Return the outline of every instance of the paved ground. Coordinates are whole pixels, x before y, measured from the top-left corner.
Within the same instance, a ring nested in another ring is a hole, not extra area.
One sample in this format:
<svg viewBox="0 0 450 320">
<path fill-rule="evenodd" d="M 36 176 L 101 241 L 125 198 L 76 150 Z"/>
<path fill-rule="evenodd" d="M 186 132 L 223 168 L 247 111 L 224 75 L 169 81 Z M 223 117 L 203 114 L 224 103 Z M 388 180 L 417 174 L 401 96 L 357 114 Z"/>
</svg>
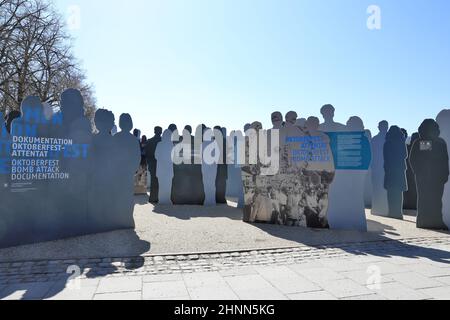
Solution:
<svg viewBox="0 0 450 320">
<path fill-rule="evenodd" d="M 407 216 L 405 221 L 400 221 L 372 216 L 368 214 L 369 233 L 291 228 L 263 224 L 251 225 L 242 222 L 242 211 L 232 207 L 222 206 L 212 208 L 183 206 L 167 207 L 154 207 L 146 202 L 146 197 L 137 197 L 135 210 L 136 230 L 128 230 L 118 231 L 8 249 L 0 250 L 0 262 L 55 259 L 98 258 L 140 256 L 150 254 L 216 252 L 276 248 L 286 248 L 307 245 L 313 246 L 318 245 L 347 243 L 442 236 L 450 238 L 450 234 L 417 229 L 413 217 Z"/>
<path fill-rule="evenodd" d="M 137 228 L 136 232 L 128 230 L 0 250 L 0 299 L 249 299 L 253 300 L 268 299 L 450 299 L 450 233 L 415 229 L 414 216 L 407 216 L 403 222 L 368 215 L 369 233 L 312 230 L 265 225 L 252 225 L 241 222 L 241 211 L 231 207 L 206 208 L 198 207 L 154 207 L 145 203 L 145 198 L 138 198 L 135 213 Z"/>
<path fill-rule="evenodd" d="M 450 238 L 430 238 L 412 239 L 405 241 L 391 240 L 382 242 L 356 243 L 337 246 L 303 247 L 288 249 L 237 252 L 230 253 L 170 256 L 154 256 L 114 259 L 90 259 L 12 263 L 0 263 L 0 299 L 98 299 L 102 300 L 149 299 L 235 300 L 286 299 L 300 300 L 341 299 L 409 299 L 413 300 L 450 299 Z M 80 276 L 74 280 L 69 280 L 66 271 L 70 266 L 79 268 Z"/>
</svg>

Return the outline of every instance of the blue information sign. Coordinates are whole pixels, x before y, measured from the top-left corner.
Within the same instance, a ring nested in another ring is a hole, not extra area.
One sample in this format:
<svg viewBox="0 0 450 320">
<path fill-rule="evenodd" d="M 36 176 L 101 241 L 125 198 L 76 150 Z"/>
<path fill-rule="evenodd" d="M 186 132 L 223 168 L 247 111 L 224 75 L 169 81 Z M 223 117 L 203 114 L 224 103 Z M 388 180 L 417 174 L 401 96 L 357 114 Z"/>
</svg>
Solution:
<svg viewBox="0 0 450 320">
<path fill-rule="evenodd" d="M 369 140 L 367 137 L 365 132 L 331 132 L 326 134 L 329 136 L 331 148 L 334 158 L 335 166 L 336 170 L 368 170 L 371 162 L 371 148 Z"/>
</svg>

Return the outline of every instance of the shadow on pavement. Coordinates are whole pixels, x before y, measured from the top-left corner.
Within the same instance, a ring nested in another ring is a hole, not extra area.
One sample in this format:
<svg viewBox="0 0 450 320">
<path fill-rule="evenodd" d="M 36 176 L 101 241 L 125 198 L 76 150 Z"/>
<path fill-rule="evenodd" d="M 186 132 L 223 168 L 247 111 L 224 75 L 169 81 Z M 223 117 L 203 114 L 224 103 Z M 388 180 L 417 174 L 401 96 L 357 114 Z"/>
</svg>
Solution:
<svg viewBox="0 0 450 320">
<path fill-rule="evenodd" d="M 51 298 L 66 289 L 74 272 L 78 275 L 85 275 L 87 279 L 93 279 L 101 276 L 102 277 L 112 274 L 118 269 L 114 264 L 112 259 L 102 259 L 101 273 L 90 266 L 89 257 L 81 258 L 74 261 L 72 266 L 77 270 L 72 272 L 68 269 L 64 270 L 60 269 L 57 273 L 62 275 L 54 282 L 31 283 L 24 283 L 7 285 L 4 289 L 0 285 L 0 299 L 10 296 L 17 293 L 22 294 L 20 300 L 32 300 L 45 298 L 46 299 Z M 121 259 L 121 261 L 125 261 L 124 268 L 130 271 L 138 269 L 144 266 L 144 259 L 141 255 L 149 251 L 151 246 L 149 242 L 140 239 L 134 230 L 124 230 L 122 234 L 127 235 L 119 238 L 123 242 L 118 242 L 114 239 L 110 242 L 106 241 L 98 242 L 90 242 L 91 247 L 89 249 L 91 254 L 97 255 L 97 257 L 107 257 L 108 247 L 115 246 L 121 246 L 123 252 L 128 252 L 129 259 Z M 111 236 L 107 233 L 103 235 L 106 237 Z M 85 264 L 82 263 L 83 260 L 87 260 Z M 51 287 L 47 286 L 50 283 Z"/>
</svg>

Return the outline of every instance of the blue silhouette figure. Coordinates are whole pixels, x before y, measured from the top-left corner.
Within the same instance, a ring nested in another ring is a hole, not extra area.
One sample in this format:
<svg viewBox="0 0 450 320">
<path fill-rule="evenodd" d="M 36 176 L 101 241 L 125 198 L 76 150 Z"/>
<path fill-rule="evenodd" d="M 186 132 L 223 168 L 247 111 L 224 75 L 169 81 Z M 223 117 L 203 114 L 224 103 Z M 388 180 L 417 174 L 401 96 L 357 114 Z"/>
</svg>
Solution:
<svg viewBox="0 0 450 320">
<path fill-rule="evenodd" d="M 133 215 L 134 203 L 134 176 L 139 167 L 141 159 L 141 151 L 139 141 L 131 132 L 133 125 L 132 117 L 128 114 L 122 114 L 119 119 L 119 127 L 122 130 L 113 137 L 115 151 L 114 155 L 116 168 L 114 174 L 115 178 L 115 182 L 111 187 L 114 191 L 114 201 L 117 204 L 112 208 L 115 214 L 113 222 L 116 229 L 135 228 Z"/>
<path fill-rule="evenodd" d="M 148 169 L 150 173 L 150 193 L 149 202 L 154 204 L 158 203 L 159 185 L 157 174 L 157 162 L 155 156 L 156 147 L 161 141 L 162 132 L 163 132 L 161 127 L 155 127 L 154 132 L 154 136 L 148 140 L 146 145 L 144 149 L 147 162 Z"/>
<path fill-rule="evenodd" d="M 386 139 L 384 147 L 384 157 L 385 179 L 384 185 L 388 196 L 388 217 L 398 219 L 403 219 L 403 194 L 407 189 L 407 184 L 406 173 L 407 167 L 406 163 L 407 157 L 406 139 L 404 134 L 400 128 L 396 126 L 392 126 L 386 135 Z"/>
<path fill-rule="evenodd" d="M 155 153 L 155 157 L 157 162 L 157 168 L 156 173 L 158 178 L 159 184 L 159 205 L 172 205 L 172 186 L 174 174 L 174 167 L 172 157 L 173 144 L 172 139 L 172 131 L 168 129 L 163 133 L 161 142 L 157 145 Z"/>
<path fill-rule="evenodd" d="M 103 232 L 115 229 L 114 219 L 110 217 L 116 215 L 114 208 L 115 203 L 114 196 L 111 192 L 111 188 L 116 183 L 122 183 L 115 179 L 115 174 L 117 169 L 116 162 L 119 150 L 117 150 L 115 141 L 110 133 L 115 121 L 114 114 L 110 111 L 104 109 L 100 109 L 95 112 L 94 123 L 99 133 L 93 136 L 91 148 L 90 174 L 88 203 L 89 213 L 89 227 L 91 232 Z"/>
<path fill-rule="evenodd" d="M 372 173 L 372 214 L 382 216 L 388 216 L 388 210 L 387 192 L 384 186 L 385 171 L 384 166 L 384 146 L 386 138 L 386 135 L 389 129 L 389 125 L 387 121 L 381 121 L 378 126 L 379 130 L 378 134 L 372 138 L 371 145 L 373 154 L 371 167 Z"/>
<path fill-rule="evenodd" d="M 413 145 L 410 157 L 411 165 L 416 177 L 418 197 L 418 207 L 417 228 L 444 230 L 448 228 L 443 221 L 443 203 L 444 185 L 448 182 L 449 172 L 449 158 L 446 142 L 440 137 L 440 131 L 439 126 L 434 119 L 427 119 L 421 125 L 419 129 L 420 138 Z"/>
<path fill-rule="evenodd" d="M 59 226 L 59 237 L 65 237 L 74 236 L 86 233 L 88 221 L 88 195 L 89 157 L 89 147 L 92 141 L 92 130 L 90 122 L 84 115 L 84 101 L 80 91 L 73 89 L 67 89 L 61 95 L 61 114 L 54 115 L 52 119 L 52 123 L 58 123 L 57 118 L 62 117 L 62 126 L 49 126 L 48 135 L 72 140 L 73 144 L 64 146 L 64 153 L 59 155 L 60 167 L 63 172 L 69 173 L 69 179 L 55 182 L 49 185 L 50 193 L 55 194 L 54 201 L 55 206 L 51 208 L 55 220 Z"/>
</svg>

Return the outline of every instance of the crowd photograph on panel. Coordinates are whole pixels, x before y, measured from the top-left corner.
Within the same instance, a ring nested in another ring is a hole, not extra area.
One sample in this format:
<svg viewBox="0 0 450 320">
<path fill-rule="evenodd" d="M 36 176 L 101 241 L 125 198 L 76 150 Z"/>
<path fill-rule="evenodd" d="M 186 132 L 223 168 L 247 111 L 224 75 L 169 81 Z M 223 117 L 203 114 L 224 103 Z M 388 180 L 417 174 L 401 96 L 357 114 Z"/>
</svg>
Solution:
<svg viewBox="0 0 450 320">
<path fill-rule="evenodd" d="M 301 306 L 297 301 L 340 300 L 450 300 L 450 99 L 448 30 L 450 22 L 439 13 L 450 9 L 446 0 L 409 7 L 381 0 L 379 4 L 313 1 L 222 1 L 134 0 L 125 5 L 83 0 L 0 0 L 0 304 L 5 300 L 146 300 L 166 318 L 204 318 L 254 316 L 282 319 Z M 412 19 L 418 23 L 409 30 L 404 24 Z"/>
</svg>

